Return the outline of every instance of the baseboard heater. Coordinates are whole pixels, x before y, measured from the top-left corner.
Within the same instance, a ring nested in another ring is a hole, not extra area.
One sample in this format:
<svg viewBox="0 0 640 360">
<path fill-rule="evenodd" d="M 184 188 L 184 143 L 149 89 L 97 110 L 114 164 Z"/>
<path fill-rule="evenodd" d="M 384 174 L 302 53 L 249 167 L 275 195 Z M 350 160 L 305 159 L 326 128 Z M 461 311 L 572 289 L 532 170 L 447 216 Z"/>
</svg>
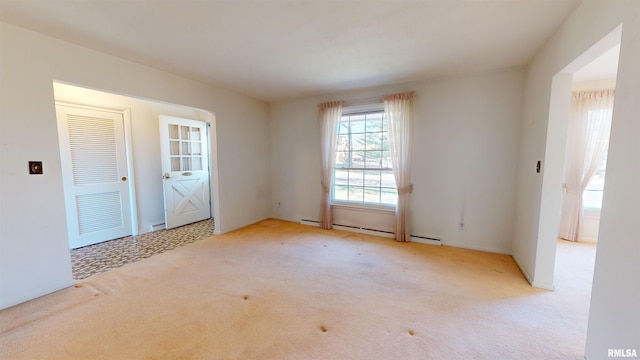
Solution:
<svg viewBox="0 0 640 360">
<path fill-rule="evenodd" d="M 442 245 L 442 243 L 441 239 L 435 237 L 425 236 L 416 235 L 412 235 L 410 236 L 411 242 L 414 242 L 433 245 L 438 245 L 438 246 Z"/>
<path fill-rule="evenodd" d="M 333 224 L 335 229 L 355 232 L 379 236 L 390 238 L 394 238 L 395 234 L 394 232 L 361 227 L 350 225 L 337 224 Z M 410 235 L 411 242 L 434 245 L 442 245 L 442 240 L 436 237 L 430 236 Z M 300 223 L 306 225 L 319 227 L 319 221 L 306 219 L 301 219 Z"/>
<path fill-rule="evenodd" d="M 395 233 L 393 232 L 375 229 L 362 227 L 354 226 L 350 225 L 336 224 L 332 224 L 335 226 L 348 228 L 367 231 L 376 232 L 394 235 Z"/>
<path fill-rule="evenodd" d="M 300 223 L 304 225 L 314 226 L 319 227 L 319 221 L 306 219 L 301 219 Z"/>
<path fill-rule="evenodd" d="M 337 230 L 341 230 L 354 232 L 372 235 L 384 237 L 393 238 L 395 233 L 387 231 L 374 229 L 355 226 L 349 225 L 337 224 L 333 223 L 333 228 Z M 301 219 L 300 223 L 304 225 L 314 226 L 319 227 L 319 221 L 306 219 Z"/>
</svg>

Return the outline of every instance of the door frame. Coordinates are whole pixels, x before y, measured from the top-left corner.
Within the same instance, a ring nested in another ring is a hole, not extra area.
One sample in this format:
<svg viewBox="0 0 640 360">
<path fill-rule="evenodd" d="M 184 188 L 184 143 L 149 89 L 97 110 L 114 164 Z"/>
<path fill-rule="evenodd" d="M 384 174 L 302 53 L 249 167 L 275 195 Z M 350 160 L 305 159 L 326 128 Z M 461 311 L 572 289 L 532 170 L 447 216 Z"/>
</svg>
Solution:
<svg viewBox="0 0 640 360">
<path fill-rule="evenodd" d="M 131 122 L 131 112 L 129 108 L 121 109 L 108 108 L 106 107 L 92 106 L 66 101 L 55 101 L 55 106 L 66 106 L 84 109 L 116 113 L 122 114 L 124 135 L 126 164 L 129 195 L 129 203 L 131 218 L 131 228 L 132 236 L 139 235 L 137 204 L 136 200 L 137 196 L 135 190 L 135 177 L 133 164 L 132 143 L 132 139 L 131 135 L 132 131 Z M 65 202 L 65 213 L 67 204 Z M 57 145 L 60 149 L 61 144 Z"/>
<path fill-rule="evenodd" d="M 217 120 L 215 112 L 200 109 L 203 115 L 199 120 L 204 121 L 207 125 L 208 137 L 209 165 L 209 172 L 210 190 L 209 194 L 210 198 L 210 213 L 215 222 L 214 231 L 214 235 L 218 235 L 222 234 L 222 220 L 221 222 L 222 215 L 220 208 L 220 196 L 218 158 Z"/>
<path fill-rule="evenodd" d="M 615 29 L 593 44 L 585 51 L 574 59 L 551 78 L 551 88 L 550 103 L 547 124 L 547 140 L 544 150 L 544 154 L 541 195 L 539 207 L 538 227 L 535 262 L 533 278 L 531 282 L 532 286 L 555 291 L 554 279 L 555 275 L 556 244 L 560 222 L 562 203 L 562 184 L 564 180 L 565 153 L 567 140 L 568 124 L 568 118 L 570 114 L 570 102 L 574 73 L 600 56 L 621 42 L 622 34 L 622 25 L 618 25 Z"/>
</svg>

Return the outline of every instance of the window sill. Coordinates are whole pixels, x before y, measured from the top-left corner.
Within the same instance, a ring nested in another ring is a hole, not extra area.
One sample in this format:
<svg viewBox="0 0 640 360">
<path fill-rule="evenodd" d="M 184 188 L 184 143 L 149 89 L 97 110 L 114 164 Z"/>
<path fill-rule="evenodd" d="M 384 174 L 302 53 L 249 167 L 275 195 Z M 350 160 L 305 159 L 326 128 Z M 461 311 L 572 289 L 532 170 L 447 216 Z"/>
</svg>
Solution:
<svg viewBox="0 0 640 360">
<path fill-rule="evenodd" d="M 333 208 L 362 211 L 379 213 L 390 214 L 395 214 L 395 206 L 382 205 L 370 204 L 358 204 L 339 202 L 335 202 L 331 204 Z"/>
</svg>

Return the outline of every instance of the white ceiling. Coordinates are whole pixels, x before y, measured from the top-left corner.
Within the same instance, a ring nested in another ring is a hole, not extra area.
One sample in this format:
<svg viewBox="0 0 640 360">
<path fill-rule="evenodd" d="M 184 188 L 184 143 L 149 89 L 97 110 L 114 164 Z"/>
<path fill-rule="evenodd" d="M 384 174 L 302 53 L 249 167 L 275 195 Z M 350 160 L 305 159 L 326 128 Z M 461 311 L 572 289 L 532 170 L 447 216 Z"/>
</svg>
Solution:
<svg viewBox="0 0 640 360">
<path fill-rule="evenodd" d="M 225 86 L 262 100 L 271 101 L 343 90 L 484 71 L 527 64 L 535 53 L 579 4 L 582 0 L 359 0 L 217 0 L 128 0 L 95 1 L 81 0 L 0 0 L 0 20 L 127 59 L 205 82 Z"/>
</svg>

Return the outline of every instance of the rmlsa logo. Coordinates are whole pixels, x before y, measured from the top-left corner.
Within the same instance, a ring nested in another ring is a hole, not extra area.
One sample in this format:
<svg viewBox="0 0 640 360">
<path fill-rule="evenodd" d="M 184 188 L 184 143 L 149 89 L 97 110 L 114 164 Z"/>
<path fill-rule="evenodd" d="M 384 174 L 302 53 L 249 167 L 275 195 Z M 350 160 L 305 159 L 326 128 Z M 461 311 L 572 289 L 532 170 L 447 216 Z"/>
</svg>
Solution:
<svg viewBox="0 0 640 360">
<path fill-rule="evenodd" d="M 637 354 L 636 349 L 608 349 L 608 357 L 611 358 L 637 358 Z"/>
</svg>

